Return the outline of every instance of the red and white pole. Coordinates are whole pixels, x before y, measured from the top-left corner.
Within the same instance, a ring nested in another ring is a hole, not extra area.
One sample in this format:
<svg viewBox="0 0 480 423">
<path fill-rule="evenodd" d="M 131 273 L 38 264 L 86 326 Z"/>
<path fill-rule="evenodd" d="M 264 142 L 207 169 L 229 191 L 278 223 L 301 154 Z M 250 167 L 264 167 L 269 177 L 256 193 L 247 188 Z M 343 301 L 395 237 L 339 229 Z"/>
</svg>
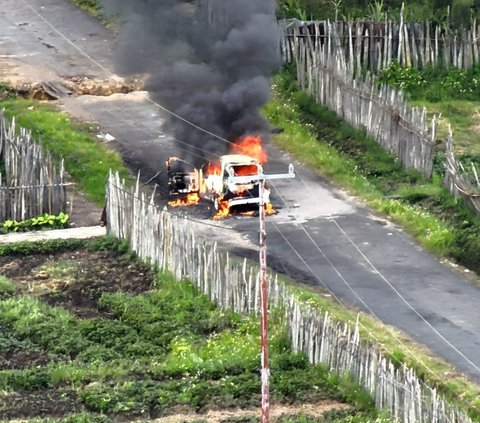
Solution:
<svg viewBox="0 0 480 423">
<path fill-rule="evenodd" d="M 260 279 L 261 289 L 260 308 L 261 330 L 261 380 L 262 384 L 261 388 L 262 402 L 262 423 L 269 423 L 269 374 L 268 351 L 268 295 L 267 274 L 266 251 L 266 222 L 264 198 L 265 192 L 265 180 L 261 179 L 259 186 L 259 195 L 260 235 L 260 251 L 259 255 L 260 263 Z"/>
<path fill-rule="evenodd" d="M 260 301 L 261 337 L 261 371 L 262 419 L 262 423 L 269 423 L 269 377 L 268 346 L 268 286 L 267 282 L 266 243 L 266 224 L 265 201 L 265 180 L 272 179 L 295 178 L 294 166 L 290 164 L 288 174 L 280 174 L 264 175 L 262 166 L 258 164 L 258 177 L 252 178 L 252 176 L 235 176 L 233 168 L 228 168 L 229 177 L 229 181 L 235 183 L 251 183 L 258 180 L 259 184 L 259 206 L 260 228 L 259 238 L 260 246 L 259 260 L 260 262 L 260 292 L 261 296 Z"/>
</svg>

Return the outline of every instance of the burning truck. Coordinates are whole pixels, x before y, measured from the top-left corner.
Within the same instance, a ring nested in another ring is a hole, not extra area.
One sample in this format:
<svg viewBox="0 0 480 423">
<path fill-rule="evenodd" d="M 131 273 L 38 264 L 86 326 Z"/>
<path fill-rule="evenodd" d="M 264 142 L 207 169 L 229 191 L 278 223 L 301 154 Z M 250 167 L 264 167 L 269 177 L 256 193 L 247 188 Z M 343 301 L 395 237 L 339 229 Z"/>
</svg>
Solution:
<svg viewBox="0 0 480 423">
<path fill-rule="evenodd" d="M 166 161 L 170 196 L 178 198 L 167 203 L 171 206 L 196 205 L 202 198 L 212 201 L 217 213 L 213 219 L 220 219 L 229 215 L 232 210 L 240 210 L 251 214 L 263 202 L 267 215 L 276 213 L 270 202 L 270 191 L 265 185 L 266 179 L 290 178 L 294 177 L 293 165 L 290 165 L 288 174 L 264 175 L 262 164 L 266 162 L 267 157 L 260 136 L 250 135 L 238 140 L 232 144 L 232 152 L 221 156 L 215 161 L 207 162 L 199 168 L 183 160 L 173 156 Z"/>
<path fill-rule="evenodd" d="M 199 169 L 188 163 L 175 157 L 170 158 L 167 162 L 168 184 L 170 195 L 179 197 L 168 203 L 173 206 L 197 204 L 202 197 L 212 202 L 217 213 L 214 218 L 218 219 L 226 216 L 234 209 L 256 206 L 260 203 L 260 195 L 263 195 L 263 202 L 266 206 L 267 211 L 273 212 L 269 196 L 270 192 L 267 188 L 261 190 L 259 176 L 263 173 L 260 161 L 255 158 L 241 154 L 227 154 L 220 157 L 218 161 L 208 162 Z M 231 181 L 232 177 L 243 177 L 241 182 Z"/>
</svg>

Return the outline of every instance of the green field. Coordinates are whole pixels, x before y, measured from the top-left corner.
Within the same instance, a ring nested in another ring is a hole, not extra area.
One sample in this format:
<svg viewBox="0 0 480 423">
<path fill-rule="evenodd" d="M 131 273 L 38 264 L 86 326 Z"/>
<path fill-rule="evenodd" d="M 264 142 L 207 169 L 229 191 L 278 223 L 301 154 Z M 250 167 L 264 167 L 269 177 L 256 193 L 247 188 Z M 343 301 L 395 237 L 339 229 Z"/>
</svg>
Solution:
<svg viewBox="0 0 480 423">
<path fill-rule="evenodd" d="M 210 412 L 233 412 L 232 422 L 260 420 L 260 351 L 258 318 L 251 316 L 243 316 L 216 308 L 187 281 L 176 281 L 169 275 L 155 272 L 135 259 L 123 245 L 107 237 L 83 243 L 67 241 L 35 244 L 14 250 L 4 248 L 0 263 L 5 275 L 0 278 L 0 389 L 0 419 L 5 420 L 91 422 L 157 418 L 172 415 L 184 416 L 182 421 L 201 421 Z M 292 353 L 280 310 L 272 310 L 269 341 L 271 378 L 270 387 L 272 412 L 281 408 L 288 412 L 279 422 L 387 422 L 378 416 L 368 395 L 347 379 L 338 377 L 320 366 L 311 367 L 304 354 Z M 306 405 L 312 405 L 311 416 L 306 411 Z"/>
</svg>

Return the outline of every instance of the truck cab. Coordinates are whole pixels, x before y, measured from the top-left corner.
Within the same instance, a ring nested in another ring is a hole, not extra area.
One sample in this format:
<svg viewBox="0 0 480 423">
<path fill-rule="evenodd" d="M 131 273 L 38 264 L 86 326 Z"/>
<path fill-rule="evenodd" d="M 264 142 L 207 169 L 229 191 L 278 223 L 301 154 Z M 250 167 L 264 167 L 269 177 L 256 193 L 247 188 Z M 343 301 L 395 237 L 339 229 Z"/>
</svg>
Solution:
<svg viewBox="0 0 480 423">
<path fill-rule="evenodd" d="M 220 155 L 219 160 L 208 162 L 199 169 L 184 160 L 174 157 L 169 158 L 166 163 L 168 176 L 168 185 L 170 196 L 187 196 L 192 193 L 197 193 L 202 198 L 212 201 L 216 210 L 222 210 L 226 215 L 233 208 L 241 206 L 255 205 L 260 203 L 260 182 L 258 176 L 263 172 L 260 162 L 256 159 L 246 155 L 237 154 Z M 263 203 L 269 203 L 269 190 L 263 189 Z M 230 177 L 238 177 L 242 177 L 242 182 L 232 182 Z"/>
<path fill-rule="evenodd" d="M 251 204 L 258 204 L 260 201 L 260 184 L 258 176 L 262 171 L 259 161 L 254 158 L 244 155 L 236 154 L 222 155 L 218 161 L 207 163 L 202 169 L 202 180 L 201 195 L 213 202 L 216 209 L 222 208 L 220 202 L 229 209 L 233 207 L 241 206 Z M 247 177 L 246 179 L 239 183 L 229 181 L 230 176 L 234 177 L 237 176 Z M 269 203 L 269 194 L 268 190 L 264 190 L 264 202 Z M 253 176 L 250 182 L 248 176 Z"/>
</svg>

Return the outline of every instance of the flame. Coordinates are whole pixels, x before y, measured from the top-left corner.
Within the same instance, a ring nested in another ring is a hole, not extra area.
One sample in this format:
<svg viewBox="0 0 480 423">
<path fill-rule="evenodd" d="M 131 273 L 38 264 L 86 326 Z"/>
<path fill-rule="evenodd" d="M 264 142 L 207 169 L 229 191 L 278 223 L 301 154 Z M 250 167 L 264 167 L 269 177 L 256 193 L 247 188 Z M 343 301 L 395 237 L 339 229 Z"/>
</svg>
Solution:
<svg viewBox="0 0 480 423">
<path fill-rule="evenodd" d="M 236 176 L 246 176 L 257 175 L 258 173 L 258 169 L 257 165 L 243 165 L 239 166 L 235 166 L 234 168 L 234 172 Z"/>
<path fill-rule="evenodd" d="M 265 214 L 268 216 L 277 214 L 277 212 L 273 207 L 272 203 L 268 202 L 269 203 L 265 203 Z"/>
<path fill-rule="evenodd" d="M 172 207 L 191 206 L 198 204 L 200 200 L 199 194 L 196 192 L 192 193 L 187 194 L 187 197 L 183 198 L 175 199 L 177 200 L 169 201 L 167 204 Z"/>
<path fill-rule="evenodd" d="M 262 142 L 262 138 L 257 135 L 247 135 L 235 141 L 232 147 L 232 151 L 236 153 L 243 154 L 247 155 L 256 159 L 263 165 L 267 160 L 267 156 L 266 152 L 263 147 Z"/>
<path fill-rule="evenodd" d="M 218 209 L 217 213 L 213 216 L 213 220 L 220 220 L 229 216 L 230 213 L 229 200 L 223 200 L 221 196 L 219 199 L 218 197 Z"/>
<path fill-rule="evenodd" d="M 220 163 L 216 162 L 211 162 L 207 164 L 206 172 L 205 170 L 206 175 L 220 175 L 221 173 L 221 167 Z"/>
</svg>

